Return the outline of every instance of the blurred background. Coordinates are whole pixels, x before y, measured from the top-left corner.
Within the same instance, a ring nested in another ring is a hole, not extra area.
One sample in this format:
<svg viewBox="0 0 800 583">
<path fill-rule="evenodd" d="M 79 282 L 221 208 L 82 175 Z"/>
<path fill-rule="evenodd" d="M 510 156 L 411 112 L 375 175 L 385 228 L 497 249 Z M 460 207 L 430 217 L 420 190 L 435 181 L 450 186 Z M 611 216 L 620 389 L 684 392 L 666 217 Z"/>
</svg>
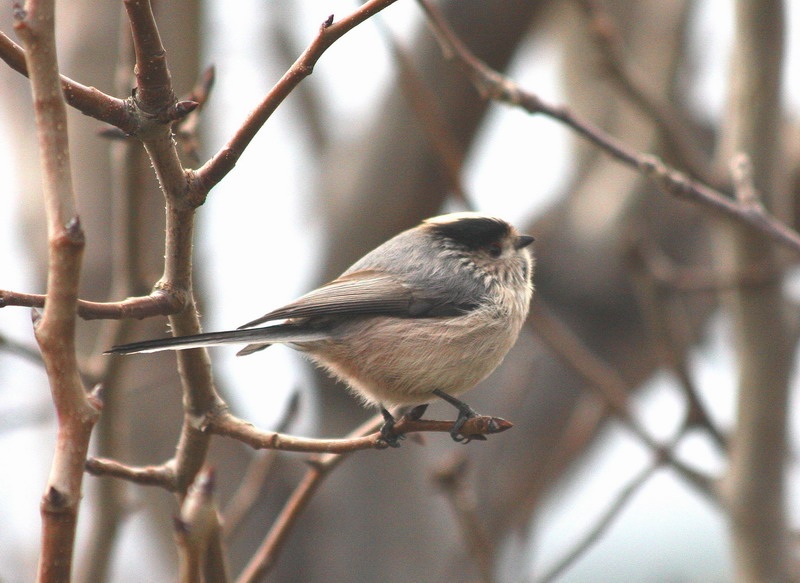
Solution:
<svg viewBox="0 0 800 583">
<path fill-rule="evenodd" d="M 206 330 L 235 328 L 336 275 L 368 249 L 426 217 L 467 207 L 503 217 L 536 237 L 535 316 L 504 365 L 465 398 L 476 410 L 513 421 L 512 431 L 463 448 L 443 435 L 426 435 L 424 447 L 409 438 L 399 450 L 361 452 L 350 457 L 326 481 L 293 532 L 271 581 L 487 581 L 480 562 L 488 559 L 493 581 L 539 581 L 596 531 L 596 540 L 558 575 L 556 581 L 716 582 L 733 578 L 732 549 L 720 483 L 729 469 L 730 437 L 737 430 L 738 335 L 728 301 L 740 282 L 718 284 L 734 267 L 716 238 L 721 223 L 698 207 L 676 201 L 550 119 L 500 105 L 488 105 L 452 63 L 445 62 L 415 2 L 400 1 L 339 40 L 263 128 L 234 169 L 200 209 L 196 252 L 197 292 Z M 549 102 L 563 103 L 637 151 L 655 153 L 690 174 L 728 184 L 721 146 L 735 45 L 733 3 L 720 0 L 557 2 L 542 0 L 452 0 L 436 3 L 475 55 Z M 188 93 L 206 67 L 214 64 L 217 82 L 200 120 L 200 162 L 214 154 L 306 46 L 329 13 L 341 18 L 355 8 L 354 2 L 291 0 L 229 3 L 180 1 L 155 5 L 177 94 Z M 71 110 L 72 161 L 87 245 L 82 298 L 103 302 L 146 293 L 162 274 L 164 205 L 147 162 L 140 156 L 134 173 L 121 179 L 122 148 L 98 135 L 103 125 Z M 39 501 L 50 463 L 55 425 L 45 373 L 37 361 L 29 310 L 9 306 L 0 313 L 0 457 L 5 467 L 0 494 L 0 581 L 29 581 L 35 572 L 39 533 Z M 167 581 L 177 573 L 171 531 L 176 502 L 167 492 L 86 476 L 75 580 Z M 300 409 L 287 431 L 301 435 L 342 436 L 372 413 L 315 373 L 292 350 L 276 347 L 247 358 L 235 358 L 235 349 L 214 349 L 212 357 L 221 390 L 236 414 L 267 430 L 282 422 L 290 396 L 300 393 Z M 0 70 L 0 289 L 43 294 L 46 242 L 29 93 L 24 79 L 3 65 Z M 106 390 L 113 402 L 104 413 L 93 452 L 134 464 L 155 464 L 171 457 L 182 418 L 174 355 L 160 354 L 126 358 L 125 375 Z M 58 6 L 62 73 L 121 98 L 134 83 L 125 61 L 129 32 L 118 4 L 80 1 Z M 786 2 L 784 59 L 766 73 L 780 80 L 779 156 L 768 204 L 792 226 L 799 165 L 797 113 L 800 106 L 800 4 Z M 234 572 L 251 556 L 304 467 L 302 454 L 283 454 L 276 458 L 253 509 L 229 540 Z M 485 546 L 472 548 L 435 476 L 463 462 L 459 490 L 473 505 Z M 225 507 L 254 454 L 246 448 L 218 437 L 211 461 L 218 469 L 220 505 Z M 793 256 L 777 258 L 778 270 L 748 278 L 750 287 L 778 282 L 790 329 L 800 293 Z M 799 416 L 790 407 L 786 523 L 793 530 L 800 516 L 794 454 Z M 122 289 L 111 277 L 116 240 L 126 228 L 140 245 Z M 81 322 L 79 333 L 87 371 L 99 367 L 100 322 Z M 597 383 L 629 393 L 625 415 L 613 414 Z M 137 323 L 132 340 L 165 335 L 165 318 Z M 113 528 L 98 525 L 106 495 L 124 508 Z M 616 49 L 606 50 L 595 34 L 610 22 Z M 126 206 L 117 199 L 133 181 L 139 197 Z M 682 467 L 658 457 L 654 443 L 666 447 Z M 9 9 L 0 16 L 1 29 L 13 38 Z M 449 418 L 451 410 L 435 405 L 431 418 Z M 96 571 L 101 532 L 106 566 Z M 655 104 L 667 112 L 667 124 L 647 106 Z M 612 54 L 621 56 L 622 74 L 609 63 Z M 792 368 L 781 377 L 788 393 Z M 559 331 L 580 343 L 578 353 Z M 691 472 L 710 480 L 699 487 Z"/>
</svg>

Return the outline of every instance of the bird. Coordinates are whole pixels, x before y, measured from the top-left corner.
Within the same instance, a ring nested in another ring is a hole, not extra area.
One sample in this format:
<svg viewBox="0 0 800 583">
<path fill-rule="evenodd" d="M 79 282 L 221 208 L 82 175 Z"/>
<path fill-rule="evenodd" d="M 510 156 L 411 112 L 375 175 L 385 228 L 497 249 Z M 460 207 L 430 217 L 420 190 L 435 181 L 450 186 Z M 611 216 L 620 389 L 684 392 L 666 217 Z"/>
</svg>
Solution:
<svg viewBox="0 0 800 583">
<path fill-rule="evenodd" d="M 466 442 L 484 436 L 463 436 L 459 433 L 466 421 L 478 414 L 457 397 L 490 375 L 515 343 L 528 313 L 533 291 L 534 257 L 529 247 L 535 238 L 520 233 L 506 220 L 475 212 L 457 212 L 429 218 L 374 248 L 334 280 L 233 330 L 141 341 L 112 347 L 106 354 L 128 354 L 187 349 L 233 343 L 247 344 L 237 355 L 248 355 L 276 344 L 286 344 L 304 354 L 351 390 L 364 404 L 378 407 L 385 418 L 380 434 L 388 444 L 397 447 L 399 437 L 393 430 L 397 418 L 388 409 L 410 410 L 418 420 L 429 403 L 439 398 L 454 406 L 459 414 L 449 433 L 454 441 Z"/>
</svg>

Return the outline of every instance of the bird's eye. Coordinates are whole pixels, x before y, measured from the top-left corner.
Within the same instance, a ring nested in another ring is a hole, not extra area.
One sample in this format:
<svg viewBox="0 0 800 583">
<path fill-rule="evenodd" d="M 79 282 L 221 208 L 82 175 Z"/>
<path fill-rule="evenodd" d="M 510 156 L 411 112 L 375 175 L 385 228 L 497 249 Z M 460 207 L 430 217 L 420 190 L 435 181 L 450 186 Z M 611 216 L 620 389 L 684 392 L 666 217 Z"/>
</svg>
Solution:
<svg viewBox="0 0 800 583">
<path fill-rule="evenodd" d="M 488 245 L 488 252 L 491 257 L 496 258 L 500 257 L 502 253 L 502 246 L 498 243 L 495 242 Z"/>
</svg>

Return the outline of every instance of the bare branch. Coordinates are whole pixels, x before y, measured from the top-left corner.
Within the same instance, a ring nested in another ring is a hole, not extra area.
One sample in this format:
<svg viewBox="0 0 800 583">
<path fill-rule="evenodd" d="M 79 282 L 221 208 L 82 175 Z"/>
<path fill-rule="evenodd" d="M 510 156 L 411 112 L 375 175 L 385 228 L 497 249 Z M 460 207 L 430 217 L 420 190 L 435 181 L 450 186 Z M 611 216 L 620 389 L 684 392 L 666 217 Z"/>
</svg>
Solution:
<svg viewBox="0 0 800 583">
<path fill-rule="evenodd" d="M 206 418 L 204 428 L 209 432 L 234 438 L 256 449 L 271 449 L 311 453 L 346 453 L 367 449 L 384 449 L 388 446 L 379 433 L 344 439 L 320 439 L 296 437 L 276 432 L 258 430 L 248 423 L 223 410 Z M 467 420 L 461 430 L 463 436 L 468 437 L 483 436 L 504 431 L 513 425 L 505 420 L 493 417 L 478 416 Z M 397 434 L 403 434 L 417 432 L 450 432 L 455 422 L 418 419 L 412 419 L 404 415 L 395 424 L 394 429 Z M 383 419 L 380 415 L 374 419 Z"/>
<path fill-rule="evenodd" d="M 135 132 L 135 120 L 131 115 L 126 101 L 108 95 L 93 87 L 87 87 L 60 74 L 61 85 L 65 101 L 70 105 L 84 114 L 112 125 L 127 133 Z M 10 67 L 24 76 L 28 76 L 28 67 L 25 61 L 25 53 L 23 49 L 0 31 L 0 56 Z"/>
<path fill-rule="evenodd" d="M 17 6 L 15 28 L 27 49 L 25 59 L 30 76 L 43 177 L 44 197 L 49 245 L 47 295 L 48 306 L 41 318 L 34 318 L 35 335 L 41 350 L 58 419 L 58 434 L 49 478 L 40 507 L 42 518 L 42 543 L 37 580 L 43 583 L 70 580 L 76 526 L 82 492 L 83 469 L 92 429 L 99 416 L 100 402 L 85 392 L 79 373 L 75 342 L 75 316 L 82 257 L 85 241 L 77 213 L 71 175 L 66 113 L 56 55 L 55 30 L 55 8 L 53 0 L 30 0 L 23 9 Z"/>
<path fill-rule="evenodd" d="M 85 468 L 89 474 L 100 477 L 104 476 L 122 479 L 142 485 L 157 486 L 169 491 L 176 491 L 175 476 L 172 462 L 156 466 L 136 467 L 129 466 L 115 460 L 99 458 L 87 458 Z"/>
<path fill-rule="evenodd" d="M 207 469 L 198 474 L 182 505 L 179 518 L 175 519 L 175 537 L 178 543 L 180 566 L 179 582 L 184 583 L 193 583 L 200 581 L 226 583 L 229 579 L 226 559 L 222 547 L 220 522 L 213 494 L 215 480 L 213 471 Z"/>
<path fill-rule="evenodd" d="M 125 0 L 124 5 L 128 15 L 133 38 L 136 64 L 135 71 L 137 86 L 136 100 L 139 106 L 145 113 L 160 116 L 174 108 L 177 101 L 173 92 L 171 79 L 166 60 L 166 51 L 161 41 L 149 0 Z M 167 121 L 163 117 L 160 121 Z"/>
<path fill-rule="evenodd" d="M 325 454 L 313 459 L 306 474 L 286 503 L 263 542 L 242 573 L 237 579 L 237 583 L 253 583 L 259 580 L 271 570 L 284 546 L 290 531 L 322 482 L 333 469 L 348 456 L 345 455 Z M 348 440 L 353 441 L 358 440 L 375 431 L 384 420 L 379 414 L 368 421 L 351 433 Z"/>
<path fill-rule="evenodd" d="M 128 298 L 118 302 L 96 302 L 85 300 L 77 300 L 77 315 L 86 320 L 101 319 L 141 319 L 155 316 L 175 314 L 185 308 L 187 298 L 178 290 L 171 290 L 157 289 L 151 295 Z M 39 308 L 45 308 L 46 296 L 41 294 L 30 294 L 15 292 L 7 290 L 0 290 L 0 308 L 10 306 L 17 306 Z"/>
<path fill-rule="evenodd" d="M 299 83 L 311 74 L 318 60 L 329 47 L 346 33 L 372 16 L 395 2 L 397 0 L 369 0 L 348 16 L 335 22 L 332 14 L 320 27 L 317 36 L 250 115 L 229 142 L 210 160 L 195 172 L 200 189 L 207 192 L 232 170 L 245 149 L 276 109 Z"/>
<path fill-rule="evenodd" d="M 554 581 L 568 569 L 596 543 L 614 522 L 630 500 L 650 478 L 659 467 L 658 462 L 647 467 L 631 480 L 617 495 L 615 499 L 593 526 L 586 534 L 583 539 L 576 544 L 568 554 L 561 559 L 544 574 L 536 579 L 537 583 L 547 583 Z"/>
<path fill-rule="evenodd" d="M 487 98 L 519 107 L 532 114 L 543 114 L 561 122 L 597 146 L 618 161 L 650 178 L 667 193 L 677 198 L 692 202 L 749 228 L 800 254 L 800 234 L 788 227 L 760 206 L 743 205 L 723 193 L 696 181 L 667 165 L 656 156 L 635 152 L 598 127 L 582 119 L 566 107 L 550 105 L 534 94 L 523 90 L 512 80 L 491 69 L 475 57 L 450 29 L 437 8 L 425 0 L 417 0 L 428 16 L 431 25 L 443 49 L 445 56 L 455 59 L 469 77 L 481 95 Z"/>
<path fill-rule="evenodd" d="M 488 536 L 480 521 L 477 510 L 477 505 L 474 494 L 468 487 L 466 483 L 467 458 L 462 454 L 454 457 L 432 474 L 434 482 L 445 496 L 450 504 L 468 548 L 468 556 L 474 560 L 480 573 L 483 583 L 493 583 L 494 546 L 493 542 Z"/>
</svg>

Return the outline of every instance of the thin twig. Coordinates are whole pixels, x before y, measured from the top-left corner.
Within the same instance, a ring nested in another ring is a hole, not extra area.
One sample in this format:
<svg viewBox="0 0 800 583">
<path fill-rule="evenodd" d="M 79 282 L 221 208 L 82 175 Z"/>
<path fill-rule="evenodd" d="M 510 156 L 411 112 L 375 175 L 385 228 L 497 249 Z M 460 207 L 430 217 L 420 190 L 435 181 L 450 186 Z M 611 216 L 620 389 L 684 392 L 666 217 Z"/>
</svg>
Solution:
<svg viewBox="0 0 800 583">
<path fill-rule="evenodd" d="M 650 449 L 657 457 L 664 457 L 671 467 L 715 504 L 720 503 L 710 478 L 693 469 L 674 456 L 668 447 L 656 441 L 644 427 L 631 415 L 628 403 L 628 386 L 613 368 L 590 351 L 573 332 L 548 310 L 547 310 L 540 299 L 535 303 L 531 318 L 532 329 L 556 355 L 587 381 L 589 388 L 595 391 L 609 406 L 615 417 Z"/>
<path fill-rule="evenodd" d="M 136 134 L 146 149 L 166 200 L 166 231 L 164 273 L 153 289 L 185 299 L 183 309 L 169 316 L 170 325 L 175 335 L 199 334 L 201 327 L 192 291 L 192 263 L 195 210 L 205 199 L 192 189 L 190 177 L 181 164 L 172 132 L 172 124 L 189 112 L 175 98 L 164 47 L 148 0 L 125 0 L 124 5 L 131 26 L 137 86 L 132 102 L 139 123 Z M 174 462 L 176 492 L 181 500 L 205 463 L 211 436 L 199 428 L 200 420 L 214 410 L 226 407 L 216 391 L 207 350 L 180 351 L 176 356 L 183 391 L 184 417 Z"/>
<path fill-rule="evenodd" d="M 613 523 L 631 499 L 652 476 L 661 465 L 654 463 L 644 469 L 627 484 L 617 495 L 615 499 L 593 526 L 585 535 L 583 539 L 573 546 L 569 553 L 561 559 L 544 574 L 536 579 L 537 583 L 548 583 L 555 580 L 569 568 L 597 542 Z"/>
<path fill-rule="evenodd" d="M 124 100 L 110 96 L 95 88 L 83 85 L 65 76 L 60 75 L 61 86 L 65 101 L 70 105 L 84 114 L 114 126 L 127 134 L 133 133 L 136 128 L 136 121 L 129 110 L 128 103 Z M 4 60 L 12 69 L 27 77 L 28 73 L 28 67 L 25 61 L 25 50 L 0 31 L 0 59 Z"/>
<path fill-rule="evenodd" d="M 475 57 L 450 29 L 438 8 L 426 0 L 418 0 L 426 14 L 446 57 L 455 59 L 465 72 L 481 95 L 487 98 L 521 108 L 531 114 L 542 114 L 561 122 L 618 161 L 650 178 L 669 195 L 695 203 L 719 215 L 731 219 L 800 254 L 800 234 L 780 221 L 759 205 L 743 204 L 727 195 L 695 180 L 667 165 L 656 156 L 634 151 L 598 127 L 579 117 L 567 107 L 548 104 L 536 95 L 520 88 L 515 82 L 489 67 Z"/>
<path fill-rule="evenodd" d="M 171 492 L 177 490 L 173 462 L 155 466 L 135 467 L 124 464 L 115 460 L 91 457 L 86 460 L 85 466 L 86 472 L 92 475 L 118 478 L 142 485 L 157 486 Z"/>
<path fill-rule="evenodd" d="M 186 296 L 178 290 L 157 289 L 151 295 L 127 298 L 121 301 L 113 302 L 96 302 L 78 299 L 77 304 L 77 315 L 86 320 L 101 319 L 142 319 L 157 316 L 171 315 L 185 308 L 186 302 Z M 42 294 L 29 294 L 0 289 L 0 307 L 15 306 L 41 308 L 45 307 L 46 296 Z"/>
<path fill-rule="evenodd" d="M 274 566 L 291 530 L 323 481 L 338 464 L 345 459 L 348 455 L 325 454 L 314 458 L 302 480 L 288 500 L 259 548 L 241 574 L 237 579 L 237 583 L 253 583 L 263 578 Z M 378 415 L 369 420 L 350 434 L 347 440 L 356 441 L 374 432 L 383 421 L 382 416 Z"/>
<path fill-rule="evenodd" d="M 270 450 L 263 452 L 256 452 L 233 495 L 226 505 L 223 515 L 223 535 L 226 539 L 233 535 L 258 499 L 258 494 L 277 456 L 277 450 Z M 296 420 L 300 407 L 300 393 L 296 390 L 291 398 L 279 424 L 275 427 L 278 432 L 285 433 Z"/>
<path fill-rule="evenodd" d="M 686 168 L 692 176 L 721 188 L 728 183 L 727 179 L 714 174 L 709 156 L 697 146 L 698 140 L 697 132 L 686 123 L 680 112 L 669 103 L 658 98 L 649 91 L 642 80 L 643 75 L 630 64 L 623 51 L 621 36 L 615 23 L 608 11 L 600 0 L 578 0 L 577 4 L 585 13 L 589 20 L 589 29 L 610 73 L 612 79 L 632 101 L 637 106 L 656 123 L 679 164 Z"/>
<path fill-rule="evenodd" d="M 455 456 L 440 468 L 433 473 L 433 481 L 446 497 L 455 515 L 468 550 L 468 555 L 475 563 L 478 568 L 483 583 L 490 583 L 494 581 L 493 568 L 495 549 L 493 542 L 489 537 L 479 518 L 474 492 L 468 487 L 466 481 L 467 459 L 462 453 Z"/>
<path fill-rule="evenodd" d="M 276 109 L 302 80 L 312 74 L 315 65 L 324 52 L 335 42 L 345 34 L 372 16 L 395 2 L 397 0 L 369 0 L 347 16 L 336 22 L 332 14 L 320 27 L 317 36 L 261 102 L 251 113 L 229 142 L 210 160 L 195 172 L 198 188 L 206 193 L 232 170 L 247 146 Z"/>
</svg>

